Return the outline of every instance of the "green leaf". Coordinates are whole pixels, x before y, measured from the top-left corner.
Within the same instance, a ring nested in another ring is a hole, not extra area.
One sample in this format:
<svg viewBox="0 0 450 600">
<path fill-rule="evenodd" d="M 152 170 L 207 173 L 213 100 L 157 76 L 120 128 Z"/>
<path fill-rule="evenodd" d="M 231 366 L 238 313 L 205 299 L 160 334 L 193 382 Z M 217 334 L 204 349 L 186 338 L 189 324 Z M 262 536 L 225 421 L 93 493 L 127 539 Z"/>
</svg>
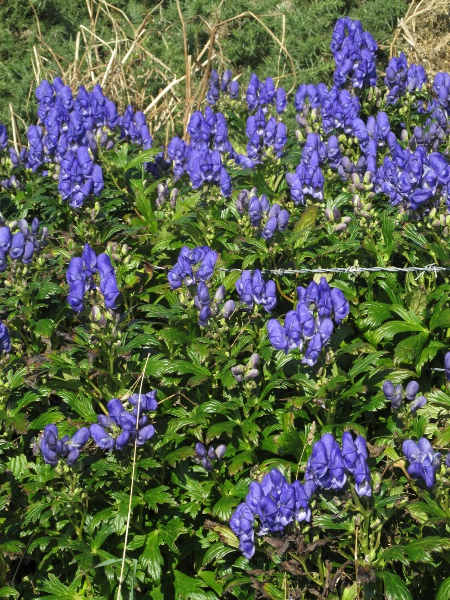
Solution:
<svg viewBox="0 0 450 600">
<path fill-rule="evenodd" d="M 221 542 L 217 542 L 209 546 L 203 558 L 202 564 L 205 565 L 209 563 L 214 561 L 223 559 L 226 555 L 230 553 L 235 552 L 235 548 L 225 544 Z"/>
<path fill-rule="evenodd" d="M 162 571 L 161 567 L 164 561 L 159 548 L 160 544 L 159 539 L 159 530 L 155 530 L 148 534 L 144 552 L 142 553 L 140 561 L 143 566 L 147 568 L 149 574 L 155 582 L 160 582 Z"/>
<path fill-rule="evenodd" d="M 161 486 L 147 490 L 144 496 L 145 501 L 153 510 L 157 511 L 158 505 L 163 504 L 168 504 L 175 505 L 176 503 L 170 493 L 166 491 L 170 489 L 165 486 Z"/>
<path fill-rule="evenodd" d="M 96 414 L 93 408 L 92 404 L 92 400 L 86 395 L 81 392 L 77 393 L 67 390 L 63 389 L 58 391 L 59 394 L 63 399 L 71 408 L 88 422 L 96 422 Z"/>
<path fill-rule="evenodd" d="M 266 595 L 272 600 L 284 600 L 286 599 L 286 595 L 285 591 L 280 590 L 274 585 L 270 583 L 266 583 L 263 585 L 263 589 Z"/>
<path fill-rule="evenodd" d="M 434 321 L 430 321 L 430 326 L 431 330 L 439 328 L 446 328 L 450 327 L 450 308 L 438 312 Z"/>
<path fill-rule="evenodd" d="M 173 370 L 181 374 L 191 374 L 199 376 L 211 377 L 211 373 L 207 367 L 184 360 L 176 360 L 172 362 Z"/>
<path fill-rule="evenodd" d="M 412 322 L 398 321 L 391 321 L 384 324 L 380 327 L 374 332 L 374 337 L 377 343 L 390 340 L 396 335 L 400 333 L 413 332 L 421 332 L 428 333 L 428 330 L 421 325 Z"/>
<path fill-rule="evenodd" d="M 13 597 L 11 598 L 18 598 L 20 594 L 16 589 L 10 586 L 5 586 L 0 588 L 0 597 L 6 599 Z"/>
<path fill-rule="evenodd" d="M 296 222 L 294 227 L 294 231 L 299 232 L 312 227 L 315 225 L 317 214 L 319 209 L 318 205 L 312 205 L 304 210 L 300 220 Z"/>
<path fill-rule="evenodd" d="M 43 337 L 50 338 L 54 330 L 55 324 L 52 320 L 47 318 L 48 319 L 41 319 L 36 323 L 35 327 L 35 331 L 36 335 Z"/>
<path fill-rule="evenodd" d="M 131 185 L 135 198 L 135 206 L 137 211 L 143 218 L 151 233 L 156 233 L 158 229 L 158 224 L 151 203 L 151 201 L 143 187 L 142 180 L 131 180 Z"/>
<path fill-rule="evenodd" d="M 433 560 L 431 552 L 440 552 L 450 548 L 450 538 L 443 538 L 436 536 L 430 536 L 412 541 L 405 547 L 409 558 L 414 562 L 431 563 Z"/>
<path fill-rule="evenodd" d="M 383 571 L 385 572 L 377 573 L 377 576 L 383 580 L 384 584 L 384 589 L 386 600 L 412 600 L 412 595 L 408 590 L 403 580 L 397 575 L 388 571 Z"/>
<path fill-rule="evenodd" d="M 62 291 L 61 287 L 47 279 L 41 282 L 39 286 L 39 290 L 36 296 L 36 300 L 41 300 L 46 299 L 53 295 L 60 294 Z"/>
<path fill-rule="evenodd" d="M 144 162 L 148 162 L 161 151 L 157 148 L 153 148 L 151 149 L 145 150 L 141 152 L 126 165 L 126 170 L 130 170 L 144 163 Z"/>
<path fill-rule="evenodd" d="M 435 600 L 448 600 L 450 597 L 450 577 L 443 581 L 443 582 L 439 588 L 437 595 Z"/>
</svg>

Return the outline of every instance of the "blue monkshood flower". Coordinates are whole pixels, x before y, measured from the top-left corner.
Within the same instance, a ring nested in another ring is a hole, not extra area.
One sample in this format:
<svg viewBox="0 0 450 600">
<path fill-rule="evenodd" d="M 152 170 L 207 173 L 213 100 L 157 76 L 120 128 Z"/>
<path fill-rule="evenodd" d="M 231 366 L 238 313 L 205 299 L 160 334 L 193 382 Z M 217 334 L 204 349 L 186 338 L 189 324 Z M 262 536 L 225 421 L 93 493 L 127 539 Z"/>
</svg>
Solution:
<svg viewBox="0 0 450 600">
<path fill-rule="evenodd" d="M 0 356 L 2 352 L 6 353 L 10 353 L 11 349 L 11 344 L 10 335 L 8 329 L 5 324 L 0 321 Z"/>
<path fill-rule="evenodd" d="M 100 448 L 105 450 L 109 450 L 113 449 L 115 445 L 115 441 L 109 433 L 100 425 L 93 423 L 89 428 L 90 434 L 95 444 Z"/>
<path fill-rule="evenodd" d="M 13 235 L 9 252 L 11 259 L 16 260 L 22 257 L 24 253 L 25 245 L 25 238 L 23 233 L 19 231 Z"/>
<path fill-rule="evenodd" d="M 271 280 L 265 283 L 262 277 L 260 269 L 256 269 L 252 277 L 250 270 L 243 270 L 240 278 L 236 282 L 236 289 L 240 297 L 241 301 L 251 309 L 254 303 L 258 305 L 262 305 L 267 312 L 271 312 L 276 305 L 276 288 L 275 283 Z"/>
<path fill-rule="evenodd" d="M 447 381 L 450 381 L 450 352 L 447 352 L 444 358 L 444 368 Z"/>
<path fill-rule="evenodd" d="M 6 253 L 8 252 L 11 246 L 12 240 L 12 236 L 10 228 L 8 226 L 4 226 L 0 228 L 0 248 Z"/>
<path fill-rule="evenodd" d="M 357 436 L 354 441 L 350 432 L 344 432 L 342 439 L 342 455 L 346 470 L 355 477 L 355 489 L 359 496 L 371 496 L 372 492 L 370 484 L 370 472 L 367 463 L 368 455 L 366 441 L 362 436 Z"/>
<path fill-rule="evenodd" d="M 234 100 L 238 99 L 239 95 L 239 82 L 234 80 L 230 82 L 229 90 L 229 94 L 230 98 Z"/>
<path fill-rule="evenodd" d="M 224 93 L 228 92 L 229 85 L 231 81 L 232 74 L 231 70 L 227 69 L 223 74 L 220 86 L 221 91 L 226 92 Z"/>
<path fill-rule="evenodd" d="M 84 281 L 77 280 L 72 282 L 71 282 L 69 286 L 68 301 L 69 306 L 76 312 L 81 312 L 84 308 L 84 303 L 85 285 Z"/>
<path fill-rule="evenodd" d="M 80 451 L 90 439 L 90 435 L 89 428 L 85 427 L 80 428 L 66 444 L 67 448 L 69 451 L 67 457 L 67 464 L 71 465 L 75 463 L 79 456 Z"/>
<path fill-rule="evenodd" d="M 120 293 L 117 284 L 115 273 L 111 273 L 100 280 L 100 290 L 104 297 L 105 307 L 108 309 L 116 309 L 116 301 Z"/>
<path fill-rule="evenodd" d="M 156 411 L 158 407 L 157 398 L 156 400 L 157 390 L 152 391 L 145 394 L 134 394 L 129 397 L 128 401 L 131 405 L 135 407 L 133 410 L 133 415 L 137 416 L 139 406 L 139 416 L 142 411 Z"/>
<path fill-rule="evenodd" d="M 332 489 L 341 489 L 345 484 L 347 480 L 347 476 L 345 472 L 345 466 L 340 447 L 332 435 L 326 432 L 319 441 L 314 444 L 311 455 L 308 461 L 305 475 L 307 480 L 312 480 L 317 486 L 322 487 L 327 490 Z"/>
<path fill-rule="evenodd" d="M 450 453 L 448 453 L 445 459 L 445 464 L 447 468 L 450 468 Z"/>
<path fill-rule="evenodd" d="M 2 248 L 0 246 L 0 272 L 4 272 L 6 270 L 7 266 L 7 256 Z"/>
<path fill-rule="evenodd" d="M 81 257 L 73 257 L 70 262 L 68 268 L 66 272 L 66 278 L 69 285 L 75 281 L 85 281 L 85 275 L 83 267 L 83 261 Z"/>
<path fill-rule="evenodd" d="M 430 443 L 427 439 L 422 437 L 417 443 L 409 439 L 404 442 L 402 446 L 403 452 L 410 464 L 407 470 L 411 477 L 416 478 L 422 478 L 425 482 L 426 486 L 430 488 L 434 485 L 435 473 L 440 464 L 441 454 L 434 452 Z"/>
<path fill-rule="evenodd" d="M 0 145 L 3 150 L 7 147 L 8 140 L 8 136 L 6 128 L 4 124 L 0 123 Z"/>
<path fill-rule="evenodd" d="M 286 108 L 287 104 L 286 91 L 281 87 L 277 89 L 276 94 L 276 110 L 278 114 L 282 114 Z"/>
<path fill-rule="evenodd" d="M 321 334 L 318 332 L 312 337 L 307 346 L 304 358 L 302 359 L 302 363 L 308 364 L 309 366 L 313 366 L 317 361 L 323 348 L 323 342 Z"/>
<path fill-rule="evenodd" d="M 114 273 L 114 268 L 108 255 L 103 253 L 96 258 L 96 265 L 101 280 L 102 279 L 109 275 Z M 91 261 L 90 268 L 93 269 L 93 265 Z"/>
<path fill-rule="evenodd" d="M 22 263 L 25 264 L 30 264 L 35 250 L 35 246 L 32 240 L 27 240 L 25 243 L 23 256 L 22 257 Z"/>
<path fill-rule="evenodd" d="M 230 520 L 230 527 L 239 540 L 239 549 L 247 559 L 251 559 L 255 552 L 254 533 L 254 526 L 255 518 L 253 513 L 245 502 L 239 505 L 233 514 Z"/>
</svg>

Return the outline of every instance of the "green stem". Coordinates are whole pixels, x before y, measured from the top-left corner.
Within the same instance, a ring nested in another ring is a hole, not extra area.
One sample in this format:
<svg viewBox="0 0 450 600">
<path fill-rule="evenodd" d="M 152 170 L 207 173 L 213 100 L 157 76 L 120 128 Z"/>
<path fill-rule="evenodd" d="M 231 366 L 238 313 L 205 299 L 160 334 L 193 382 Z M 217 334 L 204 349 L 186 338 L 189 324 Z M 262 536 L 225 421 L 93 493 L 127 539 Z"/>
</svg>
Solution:
<svg viewBox="0 0 450 600">
<path fill-rule="evenodd" d="M 312 582 L 321 587 L 322 587 L 323 584 L 312 575 L 308 570 L 306 566 L 305 561 L 295 554 L 296 553 L 289 552 L 290 556 L 291 556 L 301 564 L 307 576 Z"/>
</svg>

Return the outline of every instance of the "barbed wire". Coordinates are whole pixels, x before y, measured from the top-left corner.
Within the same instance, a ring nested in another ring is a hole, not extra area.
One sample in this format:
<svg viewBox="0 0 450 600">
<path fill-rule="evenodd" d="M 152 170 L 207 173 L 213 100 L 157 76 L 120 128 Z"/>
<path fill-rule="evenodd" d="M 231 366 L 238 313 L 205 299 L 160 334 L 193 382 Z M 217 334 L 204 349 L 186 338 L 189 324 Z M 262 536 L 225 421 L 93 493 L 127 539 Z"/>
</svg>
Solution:
<svg viewBox="0 0 450 600">
<path fill-rule="evenodd" d="M 262 273 L 282 276 L 294 274 L 317 274 L 334 273 L 355 274 L 367 272 L 387 272 L 391 273 L 404 272 L 414 272 L 421 273 L 428 272 L 436 274 L 443 271 L 450 271 L 450 267 L 442 267 L 434 264 L 430 264 L 423 267 L 383 267 L 379 266 L 369 267 L 360 267 L 352 266 L 341 268 L 312 268 L 290 269 L 261 269 Z M 227 272 L 243 272 L 245 269 L 237 268 L 227 268 L 219 267 L 216 271 Z M 152 269 L 168 271 L 173 267 L 165 267 L 152 265 Z M 253 271 L 253 269 L 248 270 Z"/>
</svg>

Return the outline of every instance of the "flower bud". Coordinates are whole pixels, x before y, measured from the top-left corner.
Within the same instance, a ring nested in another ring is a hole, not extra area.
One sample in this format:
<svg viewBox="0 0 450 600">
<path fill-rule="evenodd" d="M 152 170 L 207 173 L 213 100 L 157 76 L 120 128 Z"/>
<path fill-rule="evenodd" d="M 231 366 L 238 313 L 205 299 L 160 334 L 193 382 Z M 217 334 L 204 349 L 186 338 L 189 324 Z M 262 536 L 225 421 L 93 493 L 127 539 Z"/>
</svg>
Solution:
<svg viewBox="0 0 450 600">
<path fill-rule="evenodd" d="M 405 390 L 406 399 L 410 401 L 414 400 L 419 390 L 419 384 L 418 382 L 413 380 L 414 381 L 409 382 L 406 387 Z"/>
<path fill-rule="evenodd" d="M 224 285 L 220 285 L 216 291 L 214 297 L 215 302 L 219 303 L 223 301 L 225 297 L 226 289 Z"/>
<path fill-rule="evenodd" d="M 99 322 L 101 317 L 101 312 L 98 306 L 93 306 L 91 312 L 91 317 L 94 322 Z"/>
<path fill-rule="evenodd" d="M 222 459 L 226 452 L 226 445 L 222 444 L 216 448 L 215 453 L 216 457 L 218 460 Z"/>
<path fill-rule="evenodd" d="M 423 408 L 427 402 L 425 396 L 421 395 L 416 398 L 412 401 L 410 405 L 410 409 L 411 413 L 415 413 L 418 409 Z"/>
<path fill-rule="evenodd" d="M 256 368 L 259 363 L 260 358 L 259 355 L 260 354 L 255 353 L 253 354 L 252 354 L 249 360 L 248 364 L 252 369 Z"/>
<path fill-rule="evenodd" d="M 210 462 L 207 458 L 203 458 L 202 461 L 202 466 L 206 469 L 204 470 L 208 471 L 208 472 L 212 470 L 212 466 Z"/>
<path fill-rule="evenodd" d="M 223 316 L 227 319 L 229 319 L 235 310 L 236 306 L 234 300 L 229 300 L 223 305 L 222 312 Z"/>
<path fill-rule="evenodd" d="M 197 442 L 195 446 L 195 451 L 198 456 L 202 458 L 206 456 L 206 451 L 205 447 L 201 442 Z"/>
<path fill-rule="evenodd" d="M 243 377 L 243 378 L 245 381 L 249 381 L 256 378 L 259 374 L 259 373 L 258 369 L 251 369 L 247 371 Z"/>
</svg>

